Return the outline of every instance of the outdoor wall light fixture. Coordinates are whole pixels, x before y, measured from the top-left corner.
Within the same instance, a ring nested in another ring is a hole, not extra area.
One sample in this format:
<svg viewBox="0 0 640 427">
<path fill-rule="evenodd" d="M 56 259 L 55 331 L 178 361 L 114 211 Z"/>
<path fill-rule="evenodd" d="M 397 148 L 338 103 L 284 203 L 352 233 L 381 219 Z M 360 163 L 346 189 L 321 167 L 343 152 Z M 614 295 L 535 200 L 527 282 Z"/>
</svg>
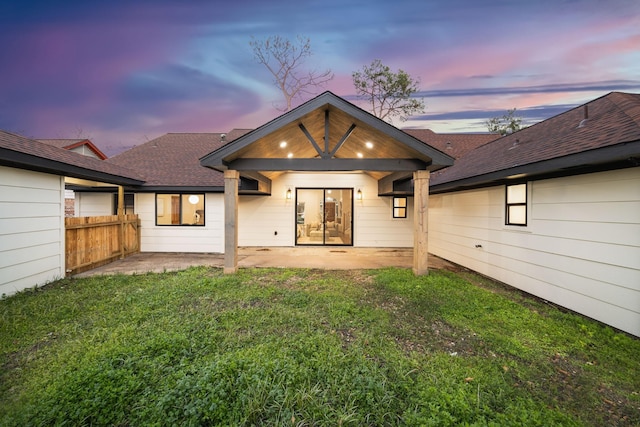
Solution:
<svg viewBox="0 0 640 427">
<path fill-rule="evenodd" d="M 286 192 L 286 199 L 289 200 L 292 198 L 292 192 L 291 188 L 288 188 Z"/>
<path fill-rule="evenodd" d="M 356 199 L 358 200 L 362 200 L 362 193 L 361 189 L 358 189 L 356 195 Z"/>
</svg>

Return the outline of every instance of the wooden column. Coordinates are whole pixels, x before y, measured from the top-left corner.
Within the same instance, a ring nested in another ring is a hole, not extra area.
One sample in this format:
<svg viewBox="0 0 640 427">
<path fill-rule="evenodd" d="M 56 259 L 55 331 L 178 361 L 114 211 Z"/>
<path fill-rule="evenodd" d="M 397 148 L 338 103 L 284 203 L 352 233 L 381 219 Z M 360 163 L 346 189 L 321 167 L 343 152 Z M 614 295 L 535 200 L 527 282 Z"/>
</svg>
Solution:
<svg viewBox="0 0 640 427">
<path fill-rule="evenodd" d="M 413 271 L 415 275 L 424 275 L 428 274 L 428 207 L 429 191 L 430 171 L 414 171 L 414 240 L 413 263 Z"/>
<path fill-rule="evenodd" d="M 120 185 L 118 188 L 118 207 L 117 212 L 118 220 L 120 223 L 120 244 L 119 242 L 120 250 L 120 259 L 125 259 L 125 234 L 124 211 L 124 188 Z"/>
<path fill-rule="evenodd" d="M 239 173 L 235 170 L 225 170 L 224 175 L 225 190 L 224 197 L 225 227 L 224 231 L 225 235 L 224 272 L 228 274 L 236 273 L 238 269 L 238 195 Z"/>
</svg>

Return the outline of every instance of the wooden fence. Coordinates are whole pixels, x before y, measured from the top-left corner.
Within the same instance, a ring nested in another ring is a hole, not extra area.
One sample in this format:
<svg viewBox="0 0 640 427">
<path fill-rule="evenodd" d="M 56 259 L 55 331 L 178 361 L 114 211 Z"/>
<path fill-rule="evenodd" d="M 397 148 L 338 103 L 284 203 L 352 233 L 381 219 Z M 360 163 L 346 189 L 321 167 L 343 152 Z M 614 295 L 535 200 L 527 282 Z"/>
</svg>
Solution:
<svg viewBox="0 0 640 427">
<path fill-rule="evenodd" d="M 140 222 L 136 214 L 120 216 L 115 215 L 111 216 L 79 217 L 65 218 L 65 254 L 67 275 L 74 274 L 104 265 L 133 253 L 140 252 Z"/>
</svg>

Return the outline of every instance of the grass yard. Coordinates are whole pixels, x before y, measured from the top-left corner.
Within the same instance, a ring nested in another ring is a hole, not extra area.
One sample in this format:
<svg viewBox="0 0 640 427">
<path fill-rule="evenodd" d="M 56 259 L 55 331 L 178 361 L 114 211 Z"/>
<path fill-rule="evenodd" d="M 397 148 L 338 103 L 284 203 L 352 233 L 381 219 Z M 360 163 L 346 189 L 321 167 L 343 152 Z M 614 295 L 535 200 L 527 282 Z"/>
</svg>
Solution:
<svg viewBox="0 0 640 427">
<path fill-rule="evenodd" d="M 66 279 L 0 301 L 0 426 L 85 425 L 143 426 L 259 425 L 308 426 L 417 425 L 424 426 L 483 425 L 549 426 L 554 425 L 640 425 L 640 341 L 469 272 L 432 271 L 428 277 L 414 277 L 410 270 L 330 271 L 287 269 L 245 269 L 234 275 L 223 275 L 220 269 L 195 268 L 175 273 Z"/>
</svg>

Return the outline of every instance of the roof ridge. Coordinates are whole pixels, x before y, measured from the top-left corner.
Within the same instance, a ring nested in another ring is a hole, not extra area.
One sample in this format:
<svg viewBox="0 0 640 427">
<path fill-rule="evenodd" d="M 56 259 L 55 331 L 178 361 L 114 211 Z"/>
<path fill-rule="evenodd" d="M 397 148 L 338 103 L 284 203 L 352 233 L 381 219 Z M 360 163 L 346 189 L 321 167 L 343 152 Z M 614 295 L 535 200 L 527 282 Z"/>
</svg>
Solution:
<svg viewBox="0 0 640 427">
<path fill-rule="evenodd" d="M 626 92 L 614 91 L 607 95 L 607 96 L 611 95 L 610 100 L 620 112 L 626 116 L 640 127 L 640 94 L 628 93 Z M 636 104 L 630 108 L 623 108 L 620 101 L 625 102 L 631 103 Z M 639 115 L 635 116 L 630 115 L 630 109 L 638 109 Z M 618 98 L 623 98 L 623 100 L 616 99 Z"/>
</svg>

